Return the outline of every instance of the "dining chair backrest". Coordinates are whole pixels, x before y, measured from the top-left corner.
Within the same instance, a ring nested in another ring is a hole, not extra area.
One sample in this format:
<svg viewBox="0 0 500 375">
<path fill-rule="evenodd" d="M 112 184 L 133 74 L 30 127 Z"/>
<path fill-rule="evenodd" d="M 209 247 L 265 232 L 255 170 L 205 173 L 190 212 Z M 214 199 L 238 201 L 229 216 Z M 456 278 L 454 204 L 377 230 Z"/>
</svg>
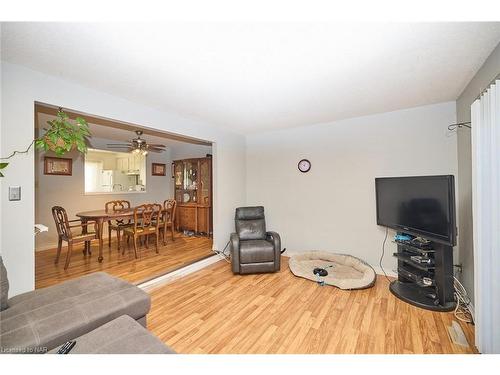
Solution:
<svg viewBox="0 0 500 375">
<path fill-rule="evenodd" d="M 167 222 L 171 222 L 173 223 L 175 219 L 176 207 L 177 203 L 175 199 L 168 199 L 164 201 L 163 205 L 165 212 L 165 219 Z"/>
<path fill-rule="evenodd" d="M 115 200 L 107 202 L 106 201 L 105 208 L 106 212 L 114 212 L 126 209 L 130 209 L 131 206 L 129 201 L 125 200 Z"/>
<path fill-rule="evenodd" d="M 162 210 L 162 206 L 156 203 L 154 204 L 145 204 L 138 206 L 134 208 L 134 229 L 148 229 L 154 227 L 159 228 L 160 219 L 159 221 Z"/>
<path fill-rule="evenodd" d="M 72 236 L 66 211 L 63 207 L 59 206 L 53 206 L 52 209 L 52 213 L 55 223 L 57 232 L 59 236 L 65 239 L 71 238 Z"/>
<path fill-rule="evenodd" d="M 130 209 L 131 205 L 129 201 L 125 200 L 115 200 L 107 202 L 106 201 L 105 207 L 105 211 L 108 212 L 114 212 L 121 211 L 126 209 Z M 124 224 L 125 223 L 125 219 L 115 219 L 116 222 L 120 224 Z M 130 223 L 131 219 L 128 219 L 128 223 Z"/>
</svg>

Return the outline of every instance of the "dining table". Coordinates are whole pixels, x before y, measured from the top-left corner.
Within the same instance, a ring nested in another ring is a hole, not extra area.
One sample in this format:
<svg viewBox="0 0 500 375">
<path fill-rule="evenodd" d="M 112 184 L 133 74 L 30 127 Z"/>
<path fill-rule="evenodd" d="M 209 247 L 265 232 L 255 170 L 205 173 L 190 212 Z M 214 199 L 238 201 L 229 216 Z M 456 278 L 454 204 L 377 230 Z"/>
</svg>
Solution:
<svg viewBox="0 0 500 375">
<path fill-rule="evenodd" d="M 100 264 L 103 260 L 103 232 L 104 222 L 112 220 L 131 218 L 134 216 L 134 211 L 135 207 L 131 207 L 118 210 L 111 210 L 107 211 L 104 209 L 85 211 L 79 212 L 75 215 L 79 217 L 84 224 L 90 221 L 95 221 L 97 225 L 97 231 L 99 243 L 99 250 L 98 261 Z M 90 254 L 90 244 L 86 242 L 84 250 L 84 254 Z M 85 224 L 83 228 L 84 235 L 87 231 L 87 227 Z M 161 214 L 165 213 L 167 210 L 162 207 Z"/>
</svg>

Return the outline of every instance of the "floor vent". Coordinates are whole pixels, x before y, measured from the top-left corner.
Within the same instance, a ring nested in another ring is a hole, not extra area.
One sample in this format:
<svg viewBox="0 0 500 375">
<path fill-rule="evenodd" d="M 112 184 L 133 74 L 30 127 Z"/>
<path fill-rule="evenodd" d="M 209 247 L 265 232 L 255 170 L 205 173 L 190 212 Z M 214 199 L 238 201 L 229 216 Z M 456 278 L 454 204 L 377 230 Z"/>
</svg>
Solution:
<svg viewBox="0 0 500 375">
<path fill-rule="evenodd" d="M 453 320 L 451 326 L 447 326 L 448 333 L 453 343 L 457 345 L 465 347 L 469 347 L 469 345 L 465 335 L 461 327 L 458 322 L 454 321 Z"/>
</svg>

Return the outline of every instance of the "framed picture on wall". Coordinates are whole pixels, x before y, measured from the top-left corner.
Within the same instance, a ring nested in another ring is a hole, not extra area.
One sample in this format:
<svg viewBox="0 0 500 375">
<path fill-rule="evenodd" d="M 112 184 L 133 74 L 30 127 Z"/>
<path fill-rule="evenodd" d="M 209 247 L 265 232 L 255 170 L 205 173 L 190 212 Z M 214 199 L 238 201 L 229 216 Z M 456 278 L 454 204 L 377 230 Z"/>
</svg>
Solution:
<svg viewBox="0 0 500 375">
<path fill-rule="evenodd" d="M 72 159 L 68 158 L 44 157 L 44 175 L 59 175 L 72 176 Z"/>
<path fill-rule="evenodd" d="M 152 175 L 155 176 L 166 176 L 166 164 L 160 163 L 152 163 Z"/>
</svg>

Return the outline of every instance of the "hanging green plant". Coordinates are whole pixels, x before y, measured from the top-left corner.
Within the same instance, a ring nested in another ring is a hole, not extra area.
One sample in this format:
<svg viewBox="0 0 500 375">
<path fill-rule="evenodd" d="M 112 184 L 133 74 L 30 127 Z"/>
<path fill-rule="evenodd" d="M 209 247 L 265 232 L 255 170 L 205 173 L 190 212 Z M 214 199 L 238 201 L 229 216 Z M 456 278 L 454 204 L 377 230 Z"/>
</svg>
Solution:
<svg viewBox="0 0 500 375">
<path fill-rule="evenodd" d="M 4 177 L 3 172 L 2 174 L 1 170 L 5 169 L 8 165 L 8 163 L 0 163 L 0 173 L 0 177 Z"/>
<path fill-rule="evenodd" d="M 0 158 L 0 160 L 6 160 L 11 158 L 17 154 L 27 154 L 34 143 L 37 149 L 45 151 L 51 151 L 55 152 L 57 156 L 61 156 L 75 149 L 84 154 L 87 150 L 88 139 L 91 135 L 89 129 L 88 124 L 84 118 L 76 117 L 74 125 L 70 120 L 69 116 L 59 107 L 56 119 L 47 121 L 49 128 L 44 128 L 45 134 L 40 138 L 33 140 L 25 151 L 15 151 L 6 158 Z M 0 177 L 4 177 L 1 171 L 7 167 L 9 163 L 0 163 Z"/>
<path fill-rule="evenodd" d="M 56 153 L 56 155 L 61 156 L 70 151 L 76 148 L 80 153 L 87 153 L 87 139 L 90 135 L 88 124 L 83 118 L 77 117 L 74 124 L 69 121 L 69 116 L 60 109 L 57 114 L 57 118 L 47 122 L 50 126 L 46 131 L 42 138 L 35 140 L 35 147 L 44 151 L 50 150 Z"/>
</svg>

